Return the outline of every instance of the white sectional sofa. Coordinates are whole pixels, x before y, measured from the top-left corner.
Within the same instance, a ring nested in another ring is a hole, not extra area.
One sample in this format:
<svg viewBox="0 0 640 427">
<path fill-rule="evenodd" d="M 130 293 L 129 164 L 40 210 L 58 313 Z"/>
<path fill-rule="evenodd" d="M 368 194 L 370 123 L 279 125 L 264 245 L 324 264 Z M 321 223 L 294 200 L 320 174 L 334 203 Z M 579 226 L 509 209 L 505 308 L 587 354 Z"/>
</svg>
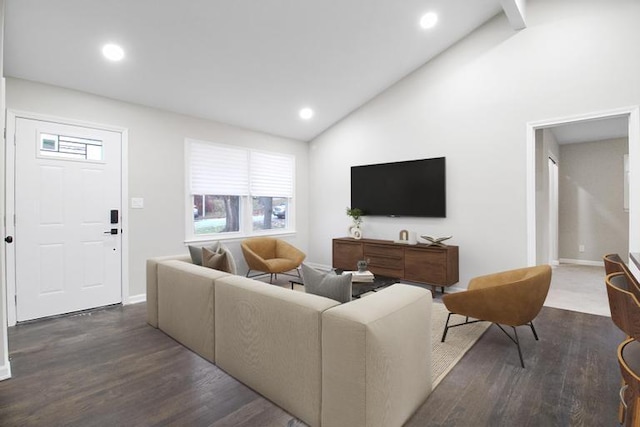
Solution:
<svg viewBox="0 0 640 427">
<path fill-rule="evenodd" d="M 431 293 L 424 289 L 408 285 L 396 284 L 372 295 L 345 304 L 326 298 L 271 285 L 258 281 L 191 264 L 189 255 L 147 260 L 147 300 L 148 322 L 298 418 L 311 426 L 401 426 L 431 393 Z"/>
</svg>

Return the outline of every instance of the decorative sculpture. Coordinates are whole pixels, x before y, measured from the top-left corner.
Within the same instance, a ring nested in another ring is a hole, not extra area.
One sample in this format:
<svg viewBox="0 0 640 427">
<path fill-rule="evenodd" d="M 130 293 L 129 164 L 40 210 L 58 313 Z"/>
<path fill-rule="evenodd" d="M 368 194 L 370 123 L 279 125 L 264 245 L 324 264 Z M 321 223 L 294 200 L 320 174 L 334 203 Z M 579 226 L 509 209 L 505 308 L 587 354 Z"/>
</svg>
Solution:
<svg viewBox="0 0 640 427">
<path fill-rule="evenodd" d="M 441 242 L 450 239 L 454 236 L 449 236 L 439 237 L 437 238 L 425 235 L 422 235 L 421 238 L 428 241 L 427 245 L 429 246 L 433 246 L 446 247 L 447 245 Z"/>
</svg>

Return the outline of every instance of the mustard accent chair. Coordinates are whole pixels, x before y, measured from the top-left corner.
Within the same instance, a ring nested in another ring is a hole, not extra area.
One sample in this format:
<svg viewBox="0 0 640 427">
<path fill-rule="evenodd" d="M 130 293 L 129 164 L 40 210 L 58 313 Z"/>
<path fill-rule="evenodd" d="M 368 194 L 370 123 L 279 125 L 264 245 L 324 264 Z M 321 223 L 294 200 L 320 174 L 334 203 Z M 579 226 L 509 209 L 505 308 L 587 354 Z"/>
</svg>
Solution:
<svg viewBox="0 0 640 427">
<path fill-rule="evenodd" d="M 292 274 L 286 273 L 292 270 L 296 271 L 297 277 L 301 277 L 298 269 L 307 255 L 306 254 L 284 240 L 268 237 L 257 237 L 244 240 L 241 244 L 241 248 L 246 262 L 249 268 L 245 277 L 254 277 L 261 276 L 266 274 L 270 274 L 270 284 L 275 276 L 277 280 L 277 274 Z M 251 271 L 258 271 L 262 273 L 250 275 Z"/>
<path fill-rule="evenodd" d="M 547 265 L 536 266 L 506 271 L 474 278 L 469 282 L 467 291 L 458 293 L 443 295 L 442 299 L 449 312 L 441 340 L 443 343 L 450 328 L 483 321 L 488 321 L 497 325 L 517 346 L 521 364 L 524 369 L 524 364 L 516 327 L 529 324 L 536 340 L 539 340 L 534 327 L 532 321 L 539 313 L 547 296 L 551 280 L 551 268 Z M 448 324 L 453 313 L 467 317 L 464 322 L 453 325 Z M 502 325 L 512 327 L 514 336 L 509 335 Z M 469 318 L 477 319 L 470 322 Z"/>
</svg>

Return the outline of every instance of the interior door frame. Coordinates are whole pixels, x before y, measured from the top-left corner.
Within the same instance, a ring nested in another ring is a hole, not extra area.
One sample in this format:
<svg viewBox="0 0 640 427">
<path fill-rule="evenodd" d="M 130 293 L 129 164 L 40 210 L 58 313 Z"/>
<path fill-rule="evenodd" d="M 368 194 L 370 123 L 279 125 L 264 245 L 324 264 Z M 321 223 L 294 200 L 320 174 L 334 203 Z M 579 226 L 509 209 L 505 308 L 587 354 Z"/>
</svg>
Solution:
<svg viewBox="0 0 640 427">
<path fill-rule="evenodd" d="M 559 169 L 558 162 L 550 156 L 547 156 L 547 164 L 549 171 L 549 190 L 548 194 L 549 198 L 549 219 L 548 223 L 549 233 L 549 245 L 548 252 L 549 264 L 554 265 L 559 265 Z"/>
<path fill-rule="evenodd" d="M 120 133 L 121 137 L 121 205 L 122 215 L 121 222 L 123 231 L 121 235 L 121 283 L 122 305 L 130 303 L 129 286 L 129 245 L 128 236 L 129 232 L 128 207 L 128 129 L 120 126 L 108 125 L 36 113 L 7 109 L 6 118 L 6 134 L 5 179 L 5 194 L 6 200 L 5 204 L 6 224 L 5 231 L 7 235 L 14 235 L 15 229 L 14 219 L 9 217 L 15 212 L 15 144 L 16 120 L 20 118 L 50 122 L 66 125 L 85 127 L 101 130 Z M 7 244 L 5 255 L 5 276 L 7 303 L 7 320 L 8 326 L 15 326 L 17 317 L 15 271 L 16 267 L 15 260 L 15 244 Z"/>
<path fill-rule="evenodd" d="M 526 170 L 527 228 L 527 261 L 530 266 L 536 265 L 537 261 L 536 248 L 536 199 L 535 180 L 536 172 L 535 168 L 536 130 L 550 127 L 566 123 L 627 116 L 628 123 L 629 167 L 630 171 L 629 182 L 629 252 L 640 252 L 640 216 L 640 195 L 637 191 L 640 187 L 640 106 L 632 106 L 546 120 L 527 122 Z"/>
</svg>

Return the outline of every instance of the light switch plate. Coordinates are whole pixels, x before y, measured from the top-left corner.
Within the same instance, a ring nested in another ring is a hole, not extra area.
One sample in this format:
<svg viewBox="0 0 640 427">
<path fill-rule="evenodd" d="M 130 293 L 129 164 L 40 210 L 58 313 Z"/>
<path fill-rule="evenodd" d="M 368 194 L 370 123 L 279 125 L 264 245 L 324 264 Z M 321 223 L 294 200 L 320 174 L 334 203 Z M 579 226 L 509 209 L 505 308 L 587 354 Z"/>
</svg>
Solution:
<svg viewBox="0 0 640 427">
<path fill-rule="evenodd" d="M 134 209 L 140 209 L 144 208 L 144 198 L 134 197 L 132 198 L 131 199 L 131 208 Z"/>
</svg>

